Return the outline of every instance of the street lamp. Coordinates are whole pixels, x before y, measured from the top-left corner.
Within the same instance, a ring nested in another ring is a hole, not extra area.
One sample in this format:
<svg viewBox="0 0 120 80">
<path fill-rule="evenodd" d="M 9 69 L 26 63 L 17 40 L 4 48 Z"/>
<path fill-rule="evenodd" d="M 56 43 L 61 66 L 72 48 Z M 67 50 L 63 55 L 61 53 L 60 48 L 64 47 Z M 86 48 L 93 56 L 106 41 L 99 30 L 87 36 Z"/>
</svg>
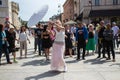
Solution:
<svg viewBox="0 0 120 80">
<path fill-rule="evenodd" d="M 91 6 L 91 12 L 92 10 L 92 0 L 90 0 L 89 3 Z"/>
</svg>

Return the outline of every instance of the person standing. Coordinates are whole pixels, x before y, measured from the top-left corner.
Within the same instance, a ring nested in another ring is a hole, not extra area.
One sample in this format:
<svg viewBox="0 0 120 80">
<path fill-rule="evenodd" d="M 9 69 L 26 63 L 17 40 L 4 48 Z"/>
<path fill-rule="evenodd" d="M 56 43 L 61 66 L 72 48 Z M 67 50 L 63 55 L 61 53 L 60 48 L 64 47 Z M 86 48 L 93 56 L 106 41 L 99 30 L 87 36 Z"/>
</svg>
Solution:
<svg viewBox="0 0 120 80">
<path fill-rule="evenodd" d="M 7 42 L 6 34 L 4 30 L 4 27 L 1 23 L 0 25 L 0 65 L 1 63 L 1 59 L 3 51 L 4 52 L 6 57 L 7 63 L 8 64 L 12 64 L 12 62 L 10 60 L 8 47 Z"/>
<path fill-rule="evenodd" d="M 16 50 L 15 46 L 16 34 L 14 30 L 14 27 L 10 27 L 7 34 L 7 38 L 9 45 L 9 53 L 12 53 L 13 57 L 14 57 L 13 62 L 17 63 L 16 58 Z"/>
<path fill-rule="evenodd" d="M 98 57 L 96 58 L 100 58 L 101 57 L 101 53 L 103 53 L 103 58 L 106 58 L 105 53 L 105 48 L 104 44 L 105 46 L 104 42 L 105 44 L 104 39 L 103 33 L 105 29 L 104 22 L 105 21 L 100 21 L 100 25 L 98 29 Z"/>
<path fill-rule="evenodd" d="M 112 28 L 114 35 L 114 49 L 116 44 L 118 49 L 119 46 L 118 41 L 119 28 L 114 21 L 113 23 L 112 21 Z"/>
<path fill-rule="evenodd" d="M 81 47 L 83 50 L 82 59 L 85 60 L 85 56 L 86 44 L 88 41 L 88 32 L 86 26 L 83 26 L 83 23 L 79 22 L 78 21 L 78 26 L 76 32 L 76 37 L 77 51 L 77 60 L 81 59 L 80 58 L 80 51 Z"/>
<path fill-rule="evenodd" d="M 109 22 L 106 26 L 106 28 L 103 33 L 105 45 L 104 45 L 107 50 L 107 54 L 108 56 L 106 60 L 110 60 L 111 59 L 110 55 L 110 51 L 111 51 L 113 59 L 112 61 L 115 62 L 115 53 L 113 45 L 113 29 L 112 31 L 111 26 Z"/>
<path fill-rule="evenodd" d="M 65 29 L 62 25 L 62 23 L 58 20 L 56 20 L 55 24 L 54 22 L 55 27 L 55 31 L 56 35 L 55 33 L 55 39 L 53 45 L 52 55 L 51 58 L 52 56 L 51 61 L 51 70 L 59 70 L 64 69 L 64 71 L 67 71 L 67 67 L 65 62 L 64 59 L 65 44 Z"/>
<path fill-rule="evenodd" d="M 88 27 L 89 31 L 88 32 L 88 43 L 86 45 L 87 54 L 89 54 L 89 50 L 90 50 L 94 51 L 91 53 L 94 54 L 95 46 L 94 33 L 94 28 L 93 24 L 89 24 Z"/>
<path fill-rule="evenodd" d="M 47 28 L 49 27 L 46 25 L 44 25 L 44 29 L 41 35 L 42 41 L 42 47 L 44 50 L 46 58 L 46 60 L 49 60 L 49 55 L 50 51 L 49 50 L 52 44 L 50 36 L 50 32 Z"/>
<path fill-rule="evenodd" d="M 42 47 L 42 42 L 41 35 L 43 31 L 43 29 L 42 25 L 38 23 L 37 27 L 38 27 L 35 31 L 35 37 L 37 37 L 36 40 L 37 38 L 36 42 L 38 46 L 39 55 L 41 55 Z"/>
<path fill-rule="evenodd" d="M 25 49 L 25 58 L 27 58 L 27 40 L 28 40 L 30 44 L 30 39 L 29 41 L 28 36 L 26 32 L 26 27 L 24 26 L 22 26 L 20 30 L 19 39 L 18 40 L 20 43 L 20 58 L 22 58 L 22 50 Z"/>
<path fill-rule="evenodd" d="M 67 53 L 68 52 L 70 56 L 71 58 L 72 56 L 72 47 L 73 49 L 72 41 L 74 34 L 70 31 L 70 27 L 71 26 L 67 25 L 65 27 L 65 50 L 66 48 L 65 52 Z M 67 50 L 68 50 L 68 51 L 67 52 Z"/>
</svg>

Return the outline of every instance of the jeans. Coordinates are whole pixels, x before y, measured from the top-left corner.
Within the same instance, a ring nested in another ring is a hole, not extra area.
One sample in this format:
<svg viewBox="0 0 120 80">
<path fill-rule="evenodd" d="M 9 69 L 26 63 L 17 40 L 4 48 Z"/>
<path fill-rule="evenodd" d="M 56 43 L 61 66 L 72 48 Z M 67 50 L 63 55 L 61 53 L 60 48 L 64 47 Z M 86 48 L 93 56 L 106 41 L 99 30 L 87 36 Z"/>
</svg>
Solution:
<svg viewBox="0 0 120 80">
<path fill-rule="evenodd" d="M 8 64 L 10 61 L 9 55 L 9 51 L 6 45 L 2 45 L 2 48 L 0 48 L 0 62 L 1 60 L 2 54 L 4 51 L 6 58 Z"/>
<path fill-rule="evenodd" d="M 38 47 L 39 55 L 41 55 L 42 45 L 42 39 L 39 39 L 38 37 Z"/>
</svg>

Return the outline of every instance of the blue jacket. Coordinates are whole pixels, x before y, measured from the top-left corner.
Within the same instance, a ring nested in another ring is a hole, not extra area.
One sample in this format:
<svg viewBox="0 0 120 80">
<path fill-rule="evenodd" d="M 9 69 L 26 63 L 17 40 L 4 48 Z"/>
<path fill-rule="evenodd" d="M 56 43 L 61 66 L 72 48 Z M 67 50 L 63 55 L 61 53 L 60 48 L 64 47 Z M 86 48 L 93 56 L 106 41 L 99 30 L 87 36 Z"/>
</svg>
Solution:
<svg viewBox="0 0 120 80">
<path fill-rule="evenodd" d="M 83 27 L 82 28 L 84 36 L 84 39 L 87 40 L 88 38 L 88 33 L 87 28 Z M 76 41 L 78 41 L 78 36 L 79 36 L 78 32 L 79 28 L 77 26 L 76 33 Z"/>
<path fill-rule="evenodd" d="M 0 48 L 2 48 L 2 32 L 0 32 Z"/>
</svg>

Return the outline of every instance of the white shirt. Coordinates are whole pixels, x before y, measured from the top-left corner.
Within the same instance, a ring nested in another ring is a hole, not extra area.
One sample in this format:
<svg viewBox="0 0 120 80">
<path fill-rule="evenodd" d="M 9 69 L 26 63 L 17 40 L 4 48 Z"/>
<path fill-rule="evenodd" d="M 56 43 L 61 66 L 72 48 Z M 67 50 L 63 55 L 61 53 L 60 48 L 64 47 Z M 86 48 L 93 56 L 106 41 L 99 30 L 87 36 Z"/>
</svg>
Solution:
<svg viewBox="0 0 120 80">
<path fill-rule="evenodd" d="M 65 42 L 65 31 L 61 30 L 59 32 L 55 29 L 56 34 L 55 39 L 56 42 Z"/>
<path fill-rule="evenodd" d="M 19 40 L 22 41 L 26 41 L 28 38 L 26 32 L 23 32 L 19 34 Z"/>
<path fill-rule="evenodd" d="M 113 26 L 112 28 L 114 36 L 116 36 L 114 35 L 118 36 L 119 27 L 117 26 Z"/>
</svg>

